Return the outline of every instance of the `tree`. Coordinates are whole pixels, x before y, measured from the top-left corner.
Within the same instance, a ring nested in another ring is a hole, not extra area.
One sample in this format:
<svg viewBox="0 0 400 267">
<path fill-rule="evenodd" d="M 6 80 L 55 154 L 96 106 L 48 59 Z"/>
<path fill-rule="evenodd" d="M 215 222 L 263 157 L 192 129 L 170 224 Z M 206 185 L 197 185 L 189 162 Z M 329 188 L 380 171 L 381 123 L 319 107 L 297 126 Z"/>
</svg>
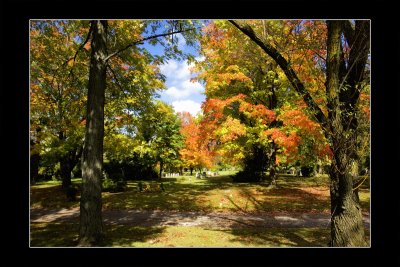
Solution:
<svg viewBox="0 0 400 267">
<path fill-rule="evenodd" d="M 137 137 L 142 141 L 154 160 L 149 167 L 154 168 L 156 163 L 159 163 L 159 179 L 161 179 L 163 169 L 167 166 L 174 166 L 178 163 L 179 155 L 179 151 L 183 144 L 183 138 L 180 132 L 180 127 L 181 123 L 179 117 L 173 110 L 172 106 L 168 105 L 161 101 L 157 101 L 152 105 L 148 106 L 143 114 L 137 127 Z"/>
<path fill-rule="evenodd" d="M 103 160 L 104 115 L 104 105 L 106 82 L 106 76 L 107 64 L 109 60 L 117 56 L 123 57 L 124 53 L 128 53 L 129 49 L 133 49 L 146 40 L 154 40 L 156 43 L 158 37 L 172 36 L 173 34 L 187 32 L 188 40 L 189 45 L 192 41 L 191 38 L 196 32 L 192 21 L 171 21 L 172 29 L 168 28 L 166 32 L 146 37 L 139 37 L 135 40 L 125 40 L 121 47 L 114 52 L 109 52 L 107 44 L 108 30 L 108 21 L 91 21 L 91 27 L 89 31 L 88 37 L 83 44 L 85 45 L 90 37 L 91 58 L 89 76 L 88 97 L 86 115 L 86 126 L 85 143 L 82 158 L 82 187 L 80 226 L 80 245 L 87 246 L 99 244 L 104 236 L 103 231 L 101 213 L 101 184 Z M 171 56 L 173 52 L 179 56 L 179 51 L 177 48 L 177 40 L 172 41 L 172 46 L 167 46 L 166 56 Z M 145 32 L 145 21 L 140 21 L 139 28 Z M 155 23 L 154 27 L 152 27 L 153 32 L 158 29 L 159 23 Z"/>
<path fill-rule="evenodd" d="M 84 103 L 86 88 L 83 77 L 88 76 L 85 64 L 88 54 L 86 50 L 78 56 L 74 54 L 78 46 L 76 39 L 83 38 L 87 22 L 77 21 L 70 22 L 64 21 L 32 21 L 30 34 L 31 54 L 31 107 L 31 135 L 33 152 L 32 157 L 33 169 L 38 170 L 41 164 L 40 158 L 51 157 L 60 164 L 60 174 L 63 188 L 68 188 L 71 184 L 71 171 L 78 162 L 82 151 L 83 139 L 83 129 L 82 120 L 84 116 Z M 32 176 L 38 176 L 34 172 Z"/>
<path fill-rule="evenodd" d="M 183 112 L 179 114 L 181 122 L 181 133 L 184 138 L 184 145 L 180 152 L 184 165 L 188 167 L 190 171 L 190 175 L 193 175 L 193 169 L 211 168 L 213 163 L 212 161 L 214 156 L 208 145 L 208 139 L 202 137 L 202 130 L 199 118 L 195 118 L 188 112 Z"/>
<path fill-rule="evenodd" d="M 203 106 L 205 112 L 203 128 L 216 134 L 212 137 L 217 139 L 219 153 L 226 159 L 234 160 L 238 163 L 242 163 L 245 173 L 240 177 L 257 181 L 265 179 L 264 172 L 269 171 L 268 181 L 274 184 L 277 164 L 286 164 L 300 159 L 299 152 L 304 156 L 324 147 L 325 143 L 324 136 L 319 134 L 320 128 L 311 124 L 306 113 L 297 109 L 304 107 L 302 99 L 294 91 L 290 90 L 287 79 L 274 61 L 262 52 L 260 48 L 252 42 L 243 40 L 242 34 L 234 28 L 226 21 L 215 21 L 207 26 L 204 30 L 205 34 L 201 40 L 202 53 L 206 59 L 196 65 L 200 73 L 198 78 L 206 82 L 206 101 Z M 284 24 L 280 21 L 268 22 L 269 28 L 278 28 Z M 301 118 L 300 123 L 294 125 L 290 115 Z M 244 126 L 244 132 L 238 133 Z M 298 55 L 292 53 L 292 58 Z M 297 149 L 308 147 L 312 149 Z"/>
<path fill-rule="evenodd" d="M 357 20 L 353 23 L 349 21 L 327 21 L 327 36 L 326 41 L 327 51 L 326 68 L 325 66 L 326 80 L 325 88 L 327 103 L 327 117 L 307 90 L 303 82 L 284 56 L 268 41 L 259 36 L 249 24 L 241 22 L 230 21 L 233 25 L 252 40 L 267 54 L 277 62 L 290 82 L 293 89 L 297 91 L 302 97 L 307 106 L 312 112 L 313 117 L 321 126 L 333 152 L 333 157 L 330 171 L 331 215 L 331 246 L 365 246 L 365 238 L 361 210 L 357 193 L 353 187 L 358 175 L 357 134 L 358 123 L 357 118 L 357 104 L 361 93 L 369 79 L 366 68 L 369 52 L 369 21 L 361 21 Z"/>
<path fill-rule="evenodd" d="M 91 21 L 91 32 L 92 37 L 91 46 L 91 55 L 88 88 L 88 96 L 86 114 L 86 127 L 85 140 L 81 164 L 82 172 L 82 190 L 80 206 L 80 239 L 79 244 L 83 246 L 98 244 L 103 238 L 103 225 L 101 213 L 102 206 L 101 189 L 101 184 L 103 160 L 104 111 L 104 103 L 106 83 L 106 72 L 107 64 L 106 60 L 108 55 L 107 48 L 107 21 Z"/>
</svg>

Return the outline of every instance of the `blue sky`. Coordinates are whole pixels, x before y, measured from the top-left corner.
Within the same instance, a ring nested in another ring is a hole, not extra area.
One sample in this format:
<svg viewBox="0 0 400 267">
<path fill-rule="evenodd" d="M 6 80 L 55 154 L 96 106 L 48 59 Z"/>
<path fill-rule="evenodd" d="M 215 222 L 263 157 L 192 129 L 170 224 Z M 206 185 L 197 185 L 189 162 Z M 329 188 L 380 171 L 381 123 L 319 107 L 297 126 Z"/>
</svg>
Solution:
<svg viewBox="0 0 400 267">
<path fill-rule="evenodd" d="M 176 112 L 187 111 L 195 116 L 201 109 L 201 103 L 205 100 L 204 91 L 204 86 L 197 82 L 191 82 L 190 80 L 194 75 L 190 73 L 189 69 L 191 66 L 185 61 L 180 61 L 171 59 L 159 67 L 162 73 L 166 78 L 166 85 L 167 89 L 159 92 L 161 100 L 173 106 Z M 185 52 L 189 52 L 199 59 L 200 58 L 197 52 L 191 47 L 187 46 L 185 40 L 181 34 L 176 34 L 174 38 L 178 37 L 178 47 Z M 160 45 L 153 46 L 146 43 L 143 46 L 152 54 L 162 55 L 163 51 L 163 47 Z"/>
</svg>

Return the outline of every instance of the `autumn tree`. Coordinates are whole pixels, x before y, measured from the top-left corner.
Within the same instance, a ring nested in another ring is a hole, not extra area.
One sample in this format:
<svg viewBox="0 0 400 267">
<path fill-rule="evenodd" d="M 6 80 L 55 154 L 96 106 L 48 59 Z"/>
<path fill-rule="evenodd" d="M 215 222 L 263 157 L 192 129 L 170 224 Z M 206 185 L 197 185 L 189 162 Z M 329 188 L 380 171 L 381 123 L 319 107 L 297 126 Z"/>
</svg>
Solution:
<svg viewBox="0 0 400 267">
<path fill-rule="evenodd" d="M 196 65 L 201 74 L 197 77 L 206 83 L 206 101 L 203 106 L 207 123 L 204 127 L 215 133 L 219 144 L 219 152 L 223 154 L 223 158 L 234 159 L 244 165 L 244 172 L 241 176 L 245 179 L 252 179 L 256 181 L 264 179 L 264 171 L 269 171 L 269 182 L 274 183 L 277 164 L 287 164 L 299 160 L 297 147 L 306 148 L 306 140 L 310 135 L 318 137 L 312 146 L 312 150 L 319 149 L 324 142 L 324 137 L 318 134 L 318 127 L 309 128 L 310 124 L 307 121 L 307 114 L 300 110 L 297 114 L 303 116 L 301 122 L 294 126 L 283 113 L 289 114 L 290 109 L 294 110 L 300 107 L 295 105 L 291 106 L 287 104 L 291 102 L 298 104 L 301 99 L 294 91 L 289 88 L 287 79 L 274 61 L 261 53 L 261 49 L 251 41 L 244 41 L 240 32 L 236 31 L 227 21 L 213 21 L 204 30 L 204 35 L 201 40 L 202 50 L 205 60 Z M 279 21 L 275 21 L 268 26 L 279 27 L 283 23 Z"/>
<path fill-rule="evenodd" d="M 326 21 L 326 60 L 322 55 L 322 60 L 316 60 L 313 69 L 320 69 L 324 71 L 326 81 L 323 88 L 319 86 L 319 91 L 324 93 L 326 101 L 326 112 L 313 98 L 306 80 L 301 75 L 302 69 L 295 70 L 288 56 L 284 54 L 282 47 L 279 42 L 273 43 L 273 36 L 266 38 L 261 35 L 256 26 L 244 22 L 230 21 L 234 26 L 255 43 L 269 56 L 277 63 L 285 74 L 292 87 L 303 99 L 311 113 L 314 120 L 319 123 L 332 150 L 333 154 L 330 172 L 331 214 L 331 246 L 365 246 L 365 236 L 360 205 L 357 193 L 354 186 L 358 178 L 359 159 L 357 145 L 359 139 L 357 135 L 358 123 L 357 114 L 359 114 L 358 105 L 361 93 L 369 82 L 369 77 L 367 69 L 367 64 L 369 52 L 369 21 L 358 20 L 354 21 Z M 299 33 L 313 34 L 312 29 L 317 29 L 315 22 L 299 22 L 292 33 L 296 37 Z M 308 50 L 309 54 L 313 54 L 316 58 L 321 56 L 318 51 Z M 314 36 L 317 40 L 324 35 Z M 318 28 L 323 29 L 320 22 Z"/>
<path fill-rule="evenodd" d="M 184 165 L 190 170 L 190 175 L 193 175 L 193 169 L 211 168 L 213 164 L 214 153 L 209 146 L 208 140 L 207 138 L 203 138 L 201 126 L 199 118 L 195 118 L 188 112 L 181 112 L 179 114 L 181 122 L 181 133 L 184 138 L 184 145 L 180 152 Z"/>
</svg>

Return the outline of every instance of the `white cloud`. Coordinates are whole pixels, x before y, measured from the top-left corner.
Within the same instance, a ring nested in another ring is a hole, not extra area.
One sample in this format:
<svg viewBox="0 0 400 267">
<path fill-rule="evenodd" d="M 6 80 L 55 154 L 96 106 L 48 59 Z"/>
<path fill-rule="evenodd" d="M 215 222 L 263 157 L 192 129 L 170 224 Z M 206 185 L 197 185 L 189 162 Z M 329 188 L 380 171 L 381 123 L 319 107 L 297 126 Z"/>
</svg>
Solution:
<svg viewBox="0 0 400 267">
<path fill-rule="evenodd" d="M 190 81 L 191 77 L 190 68 L 193 64 L 187 64 L 187 61 L 183 62 L 179 62 L 174 60 L 169 60 L 168 62 L 160 67 L 161 71 L 167 78 L 168 89 L 164 93 L 174 99 L 183 99 L 195 94 L 200 94 L 204 91 L 204 87 L 199 83 Z"/>
<path fill-rule="evenodd" d="M 189 81 L 183 81 L 178 88 L 174 86 L 168 88 L 165 92 L 166 95 L 170 96 L 175 99 L 184 99 L 196 93 L 198 93 L 202 92 L 203 88 L 203 86 L 197 82 L 194 83 Z"/>
<path fill-rule="evenodd" d="M 179 101 L 174 101 L 173 100 L 172 105 L 174 108 L 175 112 L 179 112 L 186 111 L 190 112 L 193 116 L 196 116 L 197 113 L 201 111 L 201 104 L 191 100 L 177 100 Z"/>
<path fill-rule="evenodd" d="M 177 37 L 178 41 L 178 49 L 183 50 L 186 45 L 186 41 L 184 37 L 181 33 L 179 33 L 174 36 Z"/>
<path fill-rule="evenodd" d="M 201 61 L 200 62 L 205 60 L 205 56 L 201 55 L 197 57 L 195 57 L 196 62 L 197 61 Z"/>
</svg>

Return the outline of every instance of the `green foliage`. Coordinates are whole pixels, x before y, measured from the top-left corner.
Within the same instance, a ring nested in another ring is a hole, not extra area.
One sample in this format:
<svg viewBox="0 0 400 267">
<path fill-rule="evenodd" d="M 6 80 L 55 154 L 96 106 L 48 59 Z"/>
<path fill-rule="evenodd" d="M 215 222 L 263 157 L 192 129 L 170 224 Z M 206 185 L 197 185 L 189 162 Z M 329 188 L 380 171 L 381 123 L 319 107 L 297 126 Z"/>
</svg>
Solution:
<svg viewBox="0 0 400 267">
<path fill-rule="evenodd" d="M 266 176 L 264 172 L 259 171 L 249 170 L 248 168 L 244 169 L 246 170 L 240 171 L 236 174 L 232 176 L 232 181 L 235 182 L 243 183 L 254 182 L 260 182 L 263 180 L 265 180 Z"/>
<path fill-rule="evenodd" d="M 315 175 L 314 168 L 314 166 L 313 165 L 309 165 L 307 166 L 301 166 L 301 172 L 303 177 L 310 177 Z"/>
<path fill-rule="evenodd" d="M 114 180 L 107 178 L 105 178 L 102 183 L 102 191 L 104 192 L 108 192 L 112 193 L 121 192 L 125 191 L 127 187 L 127 182 L 122 180 Z"/>
</svg>

